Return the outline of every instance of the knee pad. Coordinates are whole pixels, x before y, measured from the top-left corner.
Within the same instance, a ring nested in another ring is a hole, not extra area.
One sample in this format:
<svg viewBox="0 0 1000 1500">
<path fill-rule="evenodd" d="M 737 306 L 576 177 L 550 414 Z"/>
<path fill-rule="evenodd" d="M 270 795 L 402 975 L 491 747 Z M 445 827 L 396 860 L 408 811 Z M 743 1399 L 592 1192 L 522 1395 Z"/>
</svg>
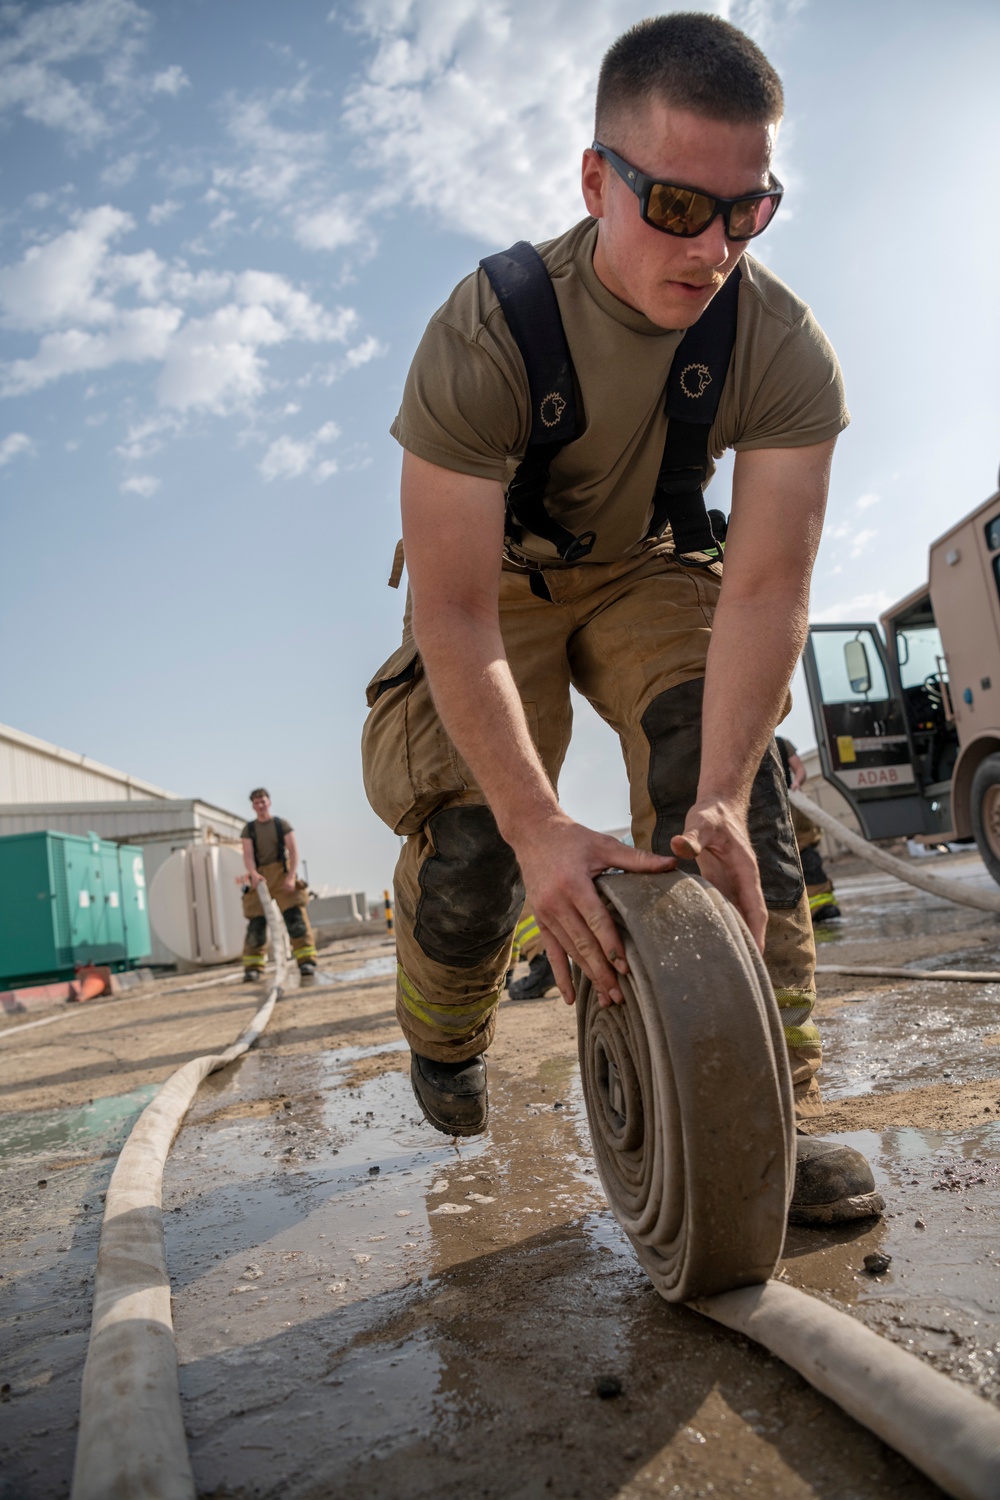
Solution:
<svg viewBox="0 0 1000 1500">
<path fill-rule="evenodd" d="M 284 912 L 285 925 L 291 939 L 305 937 L 307 933 L 306 924 L 301 907 L 291 907 Z"/>
<path fill-rule="evenodd" d="M 704 679 L 695 679 L 662 692 L 650 703 L 642 717 L 641 725 L 649 744 L 648 793 L 657 818 L 651 842 L 653 853 L 670 856 L 670 839 L 682 832 L 688 811 L 695 799 L 700 771 L 701 749 L 701 722 Z M 693 872 L 697 867 L 685 861 L 681 867 Z"/>
<path fill-rule="evenodd" d="M 670 855 L 670 839 L 683 831 L 686 815 L 696 796 L 701 760 L 701 728 L 704 679 L 695 679 L 660 693 L 647 707 L 640 723 L 650 745 L 648 788 L 656 819 L 652 842 L 653 853 Z M 797 906 L 804 884 L 789 809 L 781 763 L 773 739 L 755 778 L 751 794 L 748 818 L 749 835 L 757 858 L 765 904 L 780 910 Z M 696 868 L 684 861 L 681 868 Z"/>
<path fill-rule="evenodd" d="M 483 805 L 446 808 L 432 816 L 425 827 L 435 850 L 423 863 L 419 876 L 420 894 L 414 928 L 414 939 L 429 959 L 453 968 L 473 968 L 488 959 L 512 934 L 521 912 L 525 894 L 514 852 L 502 838 L 491 811 Z"/>
<path fill-rule="evenodd" d="M 246 936 L 246 941 L 248 946 L 258 947 L 266 944 L 268 939 L 268 932 L 266 918 L 262 915 L 249 919 Z"/>
</svg>

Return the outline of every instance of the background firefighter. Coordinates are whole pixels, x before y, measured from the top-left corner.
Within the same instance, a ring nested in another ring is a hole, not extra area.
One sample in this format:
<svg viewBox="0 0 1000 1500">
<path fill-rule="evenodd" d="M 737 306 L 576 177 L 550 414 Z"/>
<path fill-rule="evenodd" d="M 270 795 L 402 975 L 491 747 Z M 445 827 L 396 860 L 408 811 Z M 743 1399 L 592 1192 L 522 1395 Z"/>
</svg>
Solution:
<svg viewBox="0 0 1000 1500">
<path fill-rule="evenodd" d="M 812 920 L 814 924 L 841 917 L 841 911 L 836 902 L 833 885 L 823 865 L 819 847 L 823 831 L 794 805 L 791 809 L 793 827 L 803 869 Z M 806 781 L 806 771 L 793 743 L 778 735 L 776 741 L 785 772 L 787 785 L 793 790 L 799 790 Z"/>
<path fill-rule="evenodd" d="M 265 967 L 268 941 L 266 920 L 256 886 L 263 880 L 283 915 L 291 942 L 293 956 L 303 977 L 314 975 L 316 968 L 316 950 L 314 936 L 306 910 L 308 895 L 306 883 L 297 877 L 299 858 L 297 842 L 291 823 L 272 815 L 269 792 L 261 786 L 249 795 L 256 817 L 242 829 L 243 858 L 250 884 L 244 889 L 243 911 L 248 920 L 243 954 L 244 980 L 251 981 L 260 977 Z"/>
</svg>

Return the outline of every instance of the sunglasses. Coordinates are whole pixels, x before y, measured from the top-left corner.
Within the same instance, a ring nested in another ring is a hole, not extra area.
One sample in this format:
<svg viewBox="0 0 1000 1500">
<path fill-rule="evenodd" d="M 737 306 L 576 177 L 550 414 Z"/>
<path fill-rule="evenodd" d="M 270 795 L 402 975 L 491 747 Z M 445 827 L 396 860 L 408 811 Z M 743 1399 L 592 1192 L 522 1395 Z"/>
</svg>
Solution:
<svg viewBox="0 0 1000 1500">
<path fill-rule="evenodd" d="M 748 240 L 758 235 L 768 226 L 781 200 L 784 188 L 772 175 L 770 189 L 733 199 L 712 196 L 696 188 L 661 182 L 647 176 L 598 141 L 594 141 L 592 149 L 605 159 L 639 199 L 642 219 L 653 228 L 674 236 L 695 237 L 703 233 L 718 215 L 723 217 L 727 239 L 738 242 Z"/>
</svg>

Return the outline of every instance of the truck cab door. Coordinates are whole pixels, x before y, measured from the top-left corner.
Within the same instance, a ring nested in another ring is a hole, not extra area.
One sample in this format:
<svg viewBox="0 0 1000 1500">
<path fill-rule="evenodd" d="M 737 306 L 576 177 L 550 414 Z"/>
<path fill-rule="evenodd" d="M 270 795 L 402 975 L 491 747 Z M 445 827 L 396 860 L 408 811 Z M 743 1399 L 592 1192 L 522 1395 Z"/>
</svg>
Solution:
<svg viewBox="0 0 1000 1500">
<path fill-rule="evenodd" d="M 802 658 L 824 776 L 850 803 L 866 837 L 873 840 L 925 833 L 927 810 L 915 770 L 902 698 L 894 686 L 880 633 L 874 623 L 811 626 Z"/>
</svg>

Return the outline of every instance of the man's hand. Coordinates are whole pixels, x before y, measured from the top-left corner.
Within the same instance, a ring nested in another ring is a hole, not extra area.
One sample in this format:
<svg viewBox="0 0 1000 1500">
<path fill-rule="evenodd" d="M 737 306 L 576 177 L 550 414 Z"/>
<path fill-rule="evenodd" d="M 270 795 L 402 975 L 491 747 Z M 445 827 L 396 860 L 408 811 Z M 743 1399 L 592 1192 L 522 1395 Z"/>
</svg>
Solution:
<svg viewBox="0 0 1000 1500">
<path fill-rule="evenodd" d="M 252 886 L 255 887 L 263 880 L 263 876 L 255 869 L 247 872 Z"/>
<path fill-rule="evenodd" d="M 291 871 L 285 874 L 283 881 L 283 888 L 285 891 L 292 892 L 296 889 L 296 875 Z"/>
<path fill-rule="evenodd" d="M 750 842 L 745 815 L 738 809 L 722 800 L 706 800 L 697 801 L 686 817 L 684 832 L 671 840 L 672 851 L 679 859 L 696 860 L 701 874 L 740 911 L 758 948 L 763 952 L 768 913 L 763 898 L 756 858 Z"/>
<path fill-rule="evenodd" d="M 614 838 L 588 829 L 557 810 L 517 843 L 516 850 L 530 908 L 538 922 L 561 996 L 568 1005 L 575 1001 L 569 961 L 573 959 L 594 983 L 601 1006 L 623 1002 L 618 976 L 628 972 L 623 943 L 612 916 L 594 886 L 593 879 L 605 869 L 618 868 L 643 873 L 660 873 L 676 868 L 676 860 L 632 848 Z"/>
</svg>

